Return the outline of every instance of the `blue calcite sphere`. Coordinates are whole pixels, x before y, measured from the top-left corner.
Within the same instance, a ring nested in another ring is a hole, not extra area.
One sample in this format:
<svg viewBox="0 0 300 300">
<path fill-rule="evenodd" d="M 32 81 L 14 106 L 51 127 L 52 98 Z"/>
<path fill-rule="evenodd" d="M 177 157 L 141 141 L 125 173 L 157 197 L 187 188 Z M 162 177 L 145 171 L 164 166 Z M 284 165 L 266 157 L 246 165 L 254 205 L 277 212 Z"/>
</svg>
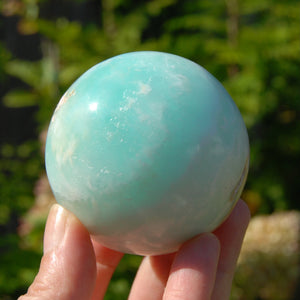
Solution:
<svg viewBox="0 0 300 300">
<path fill-rule="evenodd" d="M 248 171 L 249 153 L 248 135 L 240 112 L 229 95 L 220 83 L 202 67 L 191 61 L 175 55 L 157 52 L 146 51 L 129 53 L 114 57 L 94 66 L 80 77 L 64 94 L 53 115 L 49 128 L 46 145 L 46 168 L 51 186 L 58 203 L 74 213 L 87 228 L 94 238 L 107 247 L 127 253 L 146 255 L 157 255 L 176 251 L 182 243 L 200 233 L 214 230 L 229 214 L 240 195 L 245 183 Z"/>
</svg>

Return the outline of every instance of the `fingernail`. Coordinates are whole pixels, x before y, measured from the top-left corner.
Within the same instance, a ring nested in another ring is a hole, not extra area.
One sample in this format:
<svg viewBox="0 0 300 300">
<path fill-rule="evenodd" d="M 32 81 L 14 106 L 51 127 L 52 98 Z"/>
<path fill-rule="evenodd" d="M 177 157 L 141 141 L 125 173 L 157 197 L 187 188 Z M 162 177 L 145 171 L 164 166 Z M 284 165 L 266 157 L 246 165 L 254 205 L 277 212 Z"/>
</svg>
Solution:
<svg viewBox="0 0 300 300">
<path fill-rule="evenodd" d="M 44 248 L 43 246 L 44 253 L 51 251 L 56 248 L 57 248 L 64 243 L 63 242 L 67 229 L 66 231 L 68 224 L 68 211 L 66 210 L 61 206 L 57 204 L 54 204 L 50 210 L 46 225 L 44 237 Z"/>
</svg>

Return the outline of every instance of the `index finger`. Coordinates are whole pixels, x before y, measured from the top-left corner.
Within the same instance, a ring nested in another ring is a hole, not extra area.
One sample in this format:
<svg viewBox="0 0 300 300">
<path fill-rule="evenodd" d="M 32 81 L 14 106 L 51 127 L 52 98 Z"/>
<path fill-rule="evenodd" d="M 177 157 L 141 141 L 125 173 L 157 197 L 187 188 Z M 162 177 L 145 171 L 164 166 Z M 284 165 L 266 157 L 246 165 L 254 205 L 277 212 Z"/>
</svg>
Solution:
<svg viewBox="0 0 300 300">
<path fill-rule="evenodd" d="M 92 297 L 91 300 L 96 300 L 103 299 L 110 281 L 113 274 L 120 261 L 124 254 L 120 252 L 106 248 L 94 240 L 92 238 L 92 242 L 94 249 L 96 260 L 96 268 L 97 272 L 96 281 Z"/>
</svg>

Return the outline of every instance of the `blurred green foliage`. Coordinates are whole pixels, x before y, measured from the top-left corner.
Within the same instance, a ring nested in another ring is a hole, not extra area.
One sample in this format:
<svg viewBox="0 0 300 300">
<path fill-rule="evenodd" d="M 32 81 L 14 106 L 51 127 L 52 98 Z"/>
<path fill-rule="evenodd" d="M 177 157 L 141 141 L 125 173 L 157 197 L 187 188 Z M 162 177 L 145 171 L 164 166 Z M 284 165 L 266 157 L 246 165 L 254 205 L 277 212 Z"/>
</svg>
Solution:
<svg viewBox="0 0 300 300">
<path fill-rule="evenodd" d="M 41 241 L 44 223 L 44 219 L 34 226 L 28 235 L 19 235 L 20 221 L 34 203 L 34 185 L 44 169 L 41 142 L 38 137 L 45 130 L 59 98 L 74 80 L 90 67 L 109 57 L 125 52 L 141 50 L 153 50 L 169 52 L 189 58 L 202 65 L 223 83 L 240 109 L 248 128 L 251 146 L 251 161 L 249 178 L 243 196 L 254 214 L 300 208 L 299 200 L 300 126 L 299 118 L 300 98 L 300 3 L 296 0 L 277 1 L 273 0 L 186 0 L 79 0 L 75 1 L 63 0 L 3 0 L 0 4 L 0 127 L 0 183 L 1 187 L 0 202 L 0 299 L 14 299 L 27 288 L 37 270 L 41 253 Z M 106 299 L 124 299 L 140 258 L 127 255 L 116 273 Z"/>
</svg>

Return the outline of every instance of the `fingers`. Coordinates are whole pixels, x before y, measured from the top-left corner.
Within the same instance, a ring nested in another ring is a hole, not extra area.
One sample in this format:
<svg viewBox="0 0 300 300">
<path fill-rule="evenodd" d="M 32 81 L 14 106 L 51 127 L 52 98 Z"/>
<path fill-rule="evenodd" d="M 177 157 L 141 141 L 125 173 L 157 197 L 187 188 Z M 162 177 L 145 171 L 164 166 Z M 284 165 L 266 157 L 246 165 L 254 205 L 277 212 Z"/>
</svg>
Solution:
<svg viewBox="0 0 300 300">
<path fill-rule="evenodd" d="M 177 299 L 186 300 L 209 300 L 213 290 L 219 255 L 220 247 L 219 241 L 213 234 L 205 233 L 184 244 L 178 252 L 171 267 L 170 274 L 165 290 L 163 298 L 165 300 Z"/>
<path fill-rule="evenodd" d="M 142 262 L 140 266 L 131 289 L 131 291 L 128 300 L 138 300 L 142 299 L 145 300 L 149 300 L 162 299 L 163 294 L 173 260 L 175 254 L 169 254 L 165 255 L 155 256 L 149 257 L 145 257 Z"/>
<path fill-rule="evenodd" d="M 243 240 L 250 218 L 250 213 L 248 207 L 244 201 L 240 200 L 237 204 L 228 218 L 214 233 L 218 238 L 221 244 L 221 250 L 218 267 L 216 278 L 215 287 L 212 296 L 211 300 L 229 299 L 231 290 L 232 282 L 235 270 L 236 264 Z"/>
<path fill-rule="evenodd" d="M 164 255 L 145 258 L 142 263 L 135 279 L 129 298 L 131 300 L 141 299 L 150 300 L 158 300 L 162 299 L 166 300 L 177 299 L 183 300 L 187 299 L 191 300 L 196 299 L 204 300 L 209 299 L 213 289 L 219 254 L 219 242 L 213 234 L 203 234 L 189 241 L 182 246 L 176 255 L 174 254 Z"/>
<path fill-rule="evenodd" d="M 130 300 L 139 299 L 151 300 L 160 299 L 168 300 L 172 299 L 199 299 L 203 300 L 208 299 L 216 300 L 229 298 L 235 267 L 245 232 L 249 222 L 250 216 L 249 210 L 243 201 L 239 201 L 229 217 L 213 234 L 203 234 L 184 244 L 176 255 L 172 254 L 145 258 L 138 272 L 129 298 Z M 39 272 L 27 293 L 18 300 L 42 299 L 72 300 L 81 299 L 103 299 L 105 293 L 111 277 L 123 254 L 106 248 L 91 240 L 88 232 L 75 216 L 58 205 L 54 205 L 51 210 L 47 221 L 44 240 L 44 255 L 42 259 Z"/>
<path fill-rule="evenodd" d="M 217 300 L 222 299 L 229 299 L 233 277 L 237 260 L 240 250 L 245 232 L 249 222 L 250 214 L 246 204 L 241 199 L 235 207 L 226 221 L 213 234 L 204 234 L 184 244 L 176 256 L 174 254 L 150 257 L 146 257 L 142 263 L 135 279 L 129 298 L 130 300 L 141 299 L 149 300 L 164 299 L 212 299 Z M 218 249 L 220 245 L 220 254 Z"/>
<path fill-rule="evenodd" d="M 27 294 L 19 298 L 19 300 L 29 300 L 38 299 L 42 300 L 51 299 L 63 300 L 90 299 L 95 282 L 96 276 L 95 255 L 89 234 L 87 231 L 75 216 L 60 206 L 56 204 L 51 209 L 47 222 L 44 239 L 44 254 L 41 262 L 40 269 L 33 283 L 28 290 Z"/>
<path fill-rule="evenodd" d="M 106 290 L 112 275 L 123 254 L 106 248 L 91 240 L 89 233 L 77 218 L 71 213 L 59 205 L 55 204 L 52 208 L 48 217 L 45 231 L 44 242 L 44 254 L 41 263 L 39 272 L 34 281 L 28 290 L 27 294 L 19 298 L 19 300 L 30 300 L 37 299 L 42 300 L 51 299 L 62 300 L 103 299 Z"/>
<path fill-rule="evenodd" d="M 91 300 L 96 300 L 103 299 L 111 278 L 117 266 L 123 255 L 124 254 L 107 248 L 94 241 L 92 241 L 94 248 L 96 259 L 96 267 L 97 271 L 96 282 Z"/>
</svg>

